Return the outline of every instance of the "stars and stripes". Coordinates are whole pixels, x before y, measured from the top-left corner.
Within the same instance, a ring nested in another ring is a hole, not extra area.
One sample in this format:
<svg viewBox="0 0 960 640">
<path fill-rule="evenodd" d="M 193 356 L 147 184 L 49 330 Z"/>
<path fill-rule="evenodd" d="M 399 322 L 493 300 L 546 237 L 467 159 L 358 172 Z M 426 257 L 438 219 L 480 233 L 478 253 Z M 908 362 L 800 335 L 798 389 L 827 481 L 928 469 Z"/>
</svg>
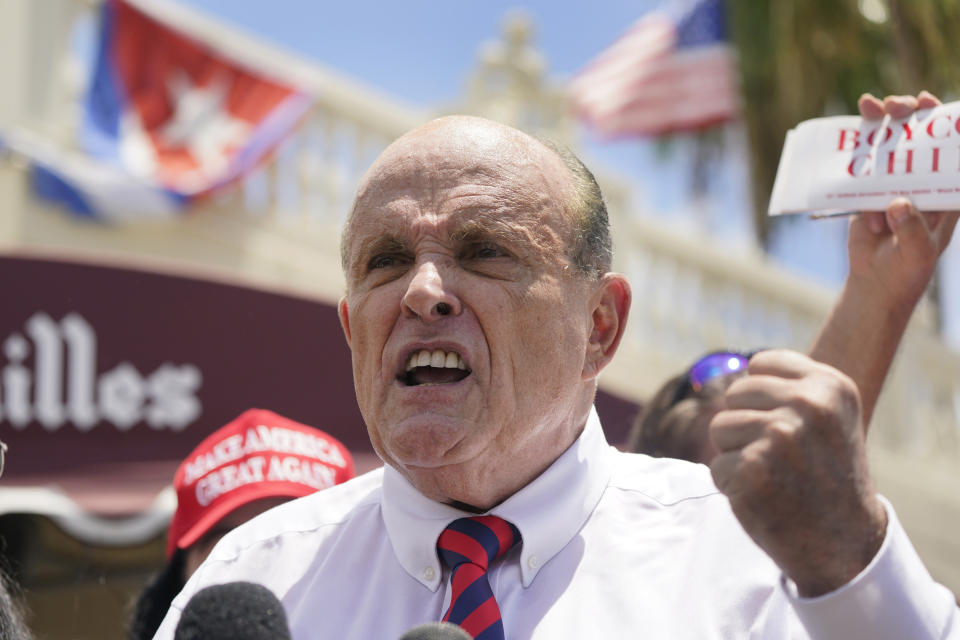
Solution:
<svg viewBox="0 0 960 640">
<path fill-rule="evenodd" d="M 573 79 L 569 88 L 574 107 L 581 118 L 600 136 L 655 135 L 699 129 L 736 118 L 741 110 L 734 52 L 726 38 L 725 6 L 722 0 L 680 0 L 644 17 Z"/>
<path fill-rule="evenodd" d="M 496 516 L 478 516 L 459 519 L 451 523 L 440 536 L 437 543 L 438 554 L 445 565 L 451 569 L 451 601 L 443 621 L 457 624 L 477 640 L 503 640 L 504 633 L 501 615 L 487 578 L 487 567 L 521 540 L 520 534 L 515 526 Z"/>
</svg>

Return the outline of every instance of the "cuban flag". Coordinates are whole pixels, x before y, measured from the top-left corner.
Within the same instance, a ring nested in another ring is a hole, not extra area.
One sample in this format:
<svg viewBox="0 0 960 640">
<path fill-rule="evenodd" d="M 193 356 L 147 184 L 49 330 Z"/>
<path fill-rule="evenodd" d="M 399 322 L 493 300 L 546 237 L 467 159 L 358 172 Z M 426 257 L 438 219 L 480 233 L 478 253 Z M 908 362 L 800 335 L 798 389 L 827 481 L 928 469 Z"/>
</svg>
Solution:
<svg viewBox="0 0 960 640">
<path fill-rule="evenodd" d="M 31 157 L 34 163 L 34 186 L 39 195 L 60 201 L 79 214 L 102 219 L 139 219 L 169 216 L 185 210 L 192 203 L 242 178 L 265 159 L 301 121 L 312 101 L 297 89 L 234 61 L 210 45 L 191 38 L 162 20 L 162 11 L 143 0 L 106 0 L 102 5 L 100 38 L 84 112 L 79 144 L 83 154 L 72 154 L 21 132 L 5 138 L 6 145 Z"/>
</svg>

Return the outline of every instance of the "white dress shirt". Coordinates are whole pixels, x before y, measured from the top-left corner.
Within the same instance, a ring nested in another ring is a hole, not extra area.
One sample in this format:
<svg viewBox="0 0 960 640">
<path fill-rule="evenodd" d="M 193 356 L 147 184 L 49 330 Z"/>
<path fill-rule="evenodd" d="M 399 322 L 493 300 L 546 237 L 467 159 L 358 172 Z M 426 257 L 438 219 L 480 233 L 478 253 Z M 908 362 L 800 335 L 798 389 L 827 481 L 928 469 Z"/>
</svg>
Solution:
<svg viewBox="0 0 960 640">
<path fill-rule="evenodd" d="M 951 593 L 931 579 L 890 508 L 886 538 L 874 561 L 848 585 L 815 599 L 801 599 L 771 560 L 750 540 L 713 484 L 707 467 L 686 462 L 622 453 L 608 445 L 594 411 L 579 439 L 541 476 L 491 511 L 518 526 L 523 541 L 489 569 L 488 577 L 501 609 L 507 640 L 577 638 L 709 639 L 713 638 L 922 640 L 960 637 L 960 618 Z M 469 514 L 425 498 L 396 471 L 388 467 L 278 507 L 237 528 L 221 541 L 176 599 L 155 638 L 172 639 L 182 609 L 199 588 L 236 579 L 263 583 L 282 599 L 294 639 L 395 639 L 417 624 L 440 619 L 450 599 L 448 578 L 435 550 L 436 539 L 450 521 Z"/>
</svg>

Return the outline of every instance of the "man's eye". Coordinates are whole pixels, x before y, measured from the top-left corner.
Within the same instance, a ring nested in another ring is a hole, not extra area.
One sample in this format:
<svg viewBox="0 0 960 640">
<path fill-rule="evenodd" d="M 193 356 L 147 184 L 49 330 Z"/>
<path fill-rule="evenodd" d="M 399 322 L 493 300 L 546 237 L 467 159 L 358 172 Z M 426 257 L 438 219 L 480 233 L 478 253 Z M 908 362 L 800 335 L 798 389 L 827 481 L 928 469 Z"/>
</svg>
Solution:
<svg viewBox="0 0 960 640">
<path fill-rule="evenodd" d="M 389 254 L 382 254 L 373 257 L 368 263 L 368 268 L 371 270 L 391 268 L 398 265 L 400 261 L 395 255 Z"/>
<path fill-rule="evenodd" d="M 505 256 L 508 254 L 498 246 L 489 244 L 482 244 L 470 247 L 465 253 L 467 258 L 482 259 L 491 259 Z"/>
</svg>

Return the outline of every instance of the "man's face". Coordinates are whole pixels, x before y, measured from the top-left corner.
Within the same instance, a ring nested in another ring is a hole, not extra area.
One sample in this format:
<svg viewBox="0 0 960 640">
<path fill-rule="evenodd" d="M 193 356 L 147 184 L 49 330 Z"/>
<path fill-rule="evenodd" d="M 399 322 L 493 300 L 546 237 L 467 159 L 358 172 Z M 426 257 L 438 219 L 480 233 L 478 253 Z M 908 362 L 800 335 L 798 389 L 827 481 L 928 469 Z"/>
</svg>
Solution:
<svg viewBox="0 0 960 640">
<path fill-rule="evenodd" d="M 357 198 L 346 238 L 348 292 L 339 309 L 352 353 L 357 398 L 375 450 L 428 497 L 488 508 L 534 478 L 577 437 L 592 399 L 593 381 L 584 374 L 586 344 L 591 332 L 591 303 L 597 284 L 577 273 L 568 256 L 573 224 L 564 206 L 569 197 L 569 175 L 559 157 L 545 147 L 518 132 L 483 121 L 461 118 L 436 121 L 394 143 L 369 171 Z"/>
</svg>

